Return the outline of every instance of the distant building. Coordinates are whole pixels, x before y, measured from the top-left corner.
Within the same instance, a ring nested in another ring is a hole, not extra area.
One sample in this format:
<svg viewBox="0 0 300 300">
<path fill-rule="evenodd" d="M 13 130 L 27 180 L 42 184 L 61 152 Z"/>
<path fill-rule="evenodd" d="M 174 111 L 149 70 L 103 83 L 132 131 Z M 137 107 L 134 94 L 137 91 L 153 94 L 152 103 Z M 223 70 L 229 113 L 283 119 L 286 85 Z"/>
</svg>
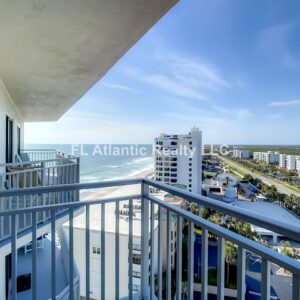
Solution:
<svg viewBox="0 0 300 300">
<path fill-rule="evenodd" d="M 281 154 L 280 155 L 279 162 L 279 166 L 282 168 L 284 168 L 291 171 L 300 171 L 300 156 L 291 155 Z"/>
<path fill-rule="evenodd" d="M 296 162 L 296 171 L 300 173 L 300 157 L 297 157 Z"/>
<path fill-rule="evenodd" d="M 279 167 L 283 168 L 287 168 L 287 155 L 285 154 L 280 154 L 279 159 Z"/>
<path fill-rule="evenodd" d="M 233 149 L 233 157 L 241 159 L 250 159 L 251 155 L 251 152 L 247 150 L 235 149 Z"/>
<path fill-rule="evenodd" d="M 280 153 L 278 152 L 269 151 L 267 152 L 253 152 L 253 159 L 257 161 L 264 162 L 268 164 L 278 164 L 279 162 Z"/>
<path fill-rule="evenodd" d="M 202 132 L 197 128 L 192 128 L 189 134 L 183 135 L 173 135 L 161 134 L 161 136 L 155 139 L 155 179 L 171 185 L 176 184 L 181 184 L 185 186 L 188 191 L 195 193 L 201 194 L 202 190 L 202 155 L 201 151 L 202 147 Z"/>
</svg>

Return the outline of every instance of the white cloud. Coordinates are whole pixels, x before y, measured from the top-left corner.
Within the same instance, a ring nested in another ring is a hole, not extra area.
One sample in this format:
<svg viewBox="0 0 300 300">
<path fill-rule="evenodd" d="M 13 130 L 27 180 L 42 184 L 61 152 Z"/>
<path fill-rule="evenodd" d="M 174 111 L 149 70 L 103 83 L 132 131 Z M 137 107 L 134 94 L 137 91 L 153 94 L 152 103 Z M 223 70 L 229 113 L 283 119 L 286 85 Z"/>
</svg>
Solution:
<svg viewBox="0 0 300 300">
<path fill-rule="evenodd" d="M 119 90 L 133 92 L 138 93 L 142 92 L 130 86 L 120 84 L 108 83 L 102 83 L 101 85 L 106 87 Z"/>
<path fill-rule="evenodd" d="M 296 100 L 278 101 L 274 101 L 269 103 L 270 106 L 279 107 L 285 106 L 289 106 L 300 105 L 300 99 L 296 99 Z"/>
<path fill-rule="evenodd" d="M 259 32 L 257 42 L 258 49 L 269 59 L 276 61 L 277 64 L 280 63 L 285 67 L 289 69 L 294 71 L 299 72 L 299 68 L 300 64 L 299 59 L 293 52 L 289 43 L 290 37 L 293 33 L 297 33 L 299 29 L 299 23 L 292 20 L 285 23 L 279 23 L 269 27 L 265 28 Z"/>
<path fill-rule="evenodd" d="M 133 67 L 124 68 L 124 72 L 128 75 L 139 81 L 145 82 L 164 91 L 177 96 L 197 99 L 202 100 L 208 100 L 208 92 L 230 87 L 232 85 L 221 76 L 219 71 L 212 64 L 205 63 L 194 57 L 182 54 L 167 54 L 161 54 L 160 56 L 152 58 L 153 62 L 153 66 L 159 66 L 159 71 L 150 71 L 146 73 L 140 69 Z"/>
</svg>

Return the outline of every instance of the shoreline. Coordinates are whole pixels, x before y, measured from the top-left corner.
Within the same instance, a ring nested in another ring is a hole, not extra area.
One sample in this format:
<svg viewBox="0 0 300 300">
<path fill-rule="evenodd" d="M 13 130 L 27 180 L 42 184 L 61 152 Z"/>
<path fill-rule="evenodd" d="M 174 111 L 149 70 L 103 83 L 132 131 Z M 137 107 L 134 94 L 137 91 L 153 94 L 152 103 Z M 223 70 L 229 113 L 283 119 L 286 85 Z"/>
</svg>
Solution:
<svg viewBox="0 0 300 300">
<path fill-rule="evenodd" d="M 85 190 L 80 193 L 80 201 L 81 201 L 106 198 L 109 196 L 120 196 L 126 194 L 132 194 L 137 193 L 136 189 L 137 185 L 131 185 L 129 186 L 121 186 L 102 188 L 89 190 Z M 150 178 L 154 176 L 154 168 L 150 168 L 146 170 L 142 170 L 141 172 L 122 178 L 124 179 L 145 178 Z"/>
</svg>

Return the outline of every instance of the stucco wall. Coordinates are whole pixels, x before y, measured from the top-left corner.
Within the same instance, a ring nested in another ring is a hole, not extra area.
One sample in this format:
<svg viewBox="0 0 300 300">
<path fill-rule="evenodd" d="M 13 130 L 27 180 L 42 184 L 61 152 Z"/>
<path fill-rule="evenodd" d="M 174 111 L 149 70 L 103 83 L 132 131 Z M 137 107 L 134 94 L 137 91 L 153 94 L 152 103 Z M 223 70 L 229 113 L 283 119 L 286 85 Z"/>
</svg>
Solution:
<svg viewBox="0 0 300 300">
<path fill-rule="evenodd" d="M 8 93 L 0 77 L 0 164 L 5 163 L 6 153 L 6 115 L 13 119 L 13 138 L 14 142 L 13 155 L 17 154 L 17 126 L 21 126 L 21 148 L 23 148 L 24 138 L 24 123 L 22 117 L 15 106 Z"/>
</svg>

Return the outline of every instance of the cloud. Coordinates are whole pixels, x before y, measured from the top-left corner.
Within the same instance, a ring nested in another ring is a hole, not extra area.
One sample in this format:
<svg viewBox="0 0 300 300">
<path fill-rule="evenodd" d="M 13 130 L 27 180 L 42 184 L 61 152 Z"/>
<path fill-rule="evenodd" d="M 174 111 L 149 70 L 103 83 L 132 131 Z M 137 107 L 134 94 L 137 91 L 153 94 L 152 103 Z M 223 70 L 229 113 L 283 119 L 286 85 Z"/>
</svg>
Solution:
<svg viewBox="0 0 300 300">
<path fill-rule="evenodd" d="M 130 86 L 120 84 L 108 83 L 102 83 L 101 85 L 109 88 L 125 91 L 133 92 L 137 93 L 141 93 L 142 92 Z"/>
<path fill-rule="evenodd" d="M 297 36 L 299 29 L 299 22 L 291 21 L 283 23 L 279 23 L 261 30 L 258 35 L 257 41 L 258 49 L 269 59 L 275 60 L 277 64 L 279 61 L 283 66 L 291 70 L 299 72 L 300 63 L 299 60 L 298 52 L 293 52 L 294 36 L 295 35 Z"/>
<path fill-rule="evenodd" d="M 269 103 L 270 106 L 278 107 L 287 106 L 291 106 L 300 105 L 300 99 L 296 99 L 296 100 L 278 101 L 274 101 Z"/>
<path fill-rule="evenodd" d="M 212 65 L 201 61 L 197 58 L 184 54 L 165 53 L 154 57 L 152 59 L 153 70 L 146 72 L 141 69 L 134 67 L 128 67 L 123 69 L 126 75 L 130 76 L 136 80 L 147 83 L 168 93 L 173 95 L 207 101 L 209 92 L 219 90 L 224 88 L 228 88 L 232 85 L 221 76 L 219 71 Z M 154 70 L 158 65 L 159 67 L 158 71 Z"/>
</svg>

